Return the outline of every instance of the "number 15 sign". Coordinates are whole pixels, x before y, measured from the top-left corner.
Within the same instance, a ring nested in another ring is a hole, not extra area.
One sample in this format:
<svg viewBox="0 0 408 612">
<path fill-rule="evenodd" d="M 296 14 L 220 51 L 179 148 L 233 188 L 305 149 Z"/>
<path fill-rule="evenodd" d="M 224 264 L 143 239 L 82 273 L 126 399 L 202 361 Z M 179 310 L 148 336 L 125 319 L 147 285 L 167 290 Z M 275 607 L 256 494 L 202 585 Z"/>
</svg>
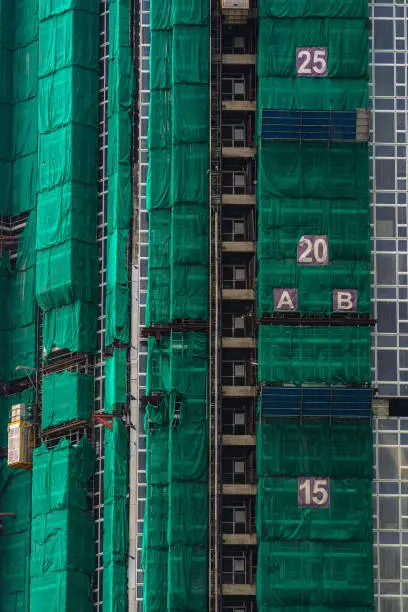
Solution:
<svg viewBox="0 0 408 612">
<path fill-rule="evenodd" d="M 298 76 L 308 77 L 321 77 L 328 76 L 327 57 L 327 48 L 319 47 L 296 47 L 296 72 Z"/>
<path fill-rule="evenodd" d="M 330 482 L 329 478 L 307 477 L 298 477 L 298 507 L 325 508 L 330 508 Z"/>
</svg>

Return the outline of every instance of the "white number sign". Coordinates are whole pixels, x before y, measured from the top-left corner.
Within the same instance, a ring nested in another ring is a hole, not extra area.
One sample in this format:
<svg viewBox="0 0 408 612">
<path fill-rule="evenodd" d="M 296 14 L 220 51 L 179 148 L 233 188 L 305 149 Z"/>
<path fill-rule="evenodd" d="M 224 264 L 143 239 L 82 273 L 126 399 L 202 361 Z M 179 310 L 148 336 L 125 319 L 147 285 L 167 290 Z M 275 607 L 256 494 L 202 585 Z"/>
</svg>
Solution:
<svg viewBox="0 0 408 612">
<path fill-rule="evenodd" d="M 298 47 L 296 50 L 296 71 L 298 76 L 307 76 L 320 77 L 328 75 L 327 62 L 327 48 L 309 47 Z"/>
<path fill-rule="evenodd" d="M 327 265 L 329 261 L 328 246 L 328 236 L 302 236 L 299 242 L 297 252 L 297 261 L 299 264 L 318 265 Z"/>
<path fill-rule="evenodd" d="M 330 507 L 330 482 L 328 478 L 300 477 L 298 479 L 298 507 L 315 507 L 326 508 Z"/>
</svg>

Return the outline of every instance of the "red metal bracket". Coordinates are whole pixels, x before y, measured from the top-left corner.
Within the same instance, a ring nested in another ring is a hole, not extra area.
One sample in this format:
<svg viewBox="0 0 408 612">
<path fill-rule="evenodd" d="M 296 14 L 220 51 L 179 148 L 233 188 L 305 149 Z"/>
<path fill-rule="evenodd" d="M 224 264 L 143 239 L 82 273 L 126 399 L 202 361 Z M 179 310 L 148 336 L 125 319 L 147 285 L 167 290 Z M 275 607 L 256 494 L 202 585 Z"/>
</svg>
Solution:
<svg viewBox="0 0 408 612">
<path fill-rule="evenodd" d="M 105 415 L 93 414 L 92 417 L 94 421 L 96 421 L 101 424 L 105 427 L 109 429 L 112 429 L 112 423 L 114 416 L 112 415 Z"/>
</svg>

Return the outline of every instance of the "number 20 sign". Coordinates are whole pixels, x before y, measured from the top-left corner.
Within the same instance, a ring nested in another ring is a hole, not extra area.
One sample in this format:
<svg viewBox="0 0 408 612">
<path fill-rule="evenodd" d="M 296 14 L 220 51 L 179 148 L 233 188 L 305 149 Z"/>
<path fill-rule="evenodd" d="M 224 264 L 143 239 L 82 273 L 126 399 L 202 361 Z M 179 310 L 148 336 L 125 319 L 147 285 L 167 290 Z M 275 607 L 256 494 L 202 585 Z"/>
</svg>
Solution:
<svg viewBox="0 0 408 612">
<path fill-rule="evenodd" d="M 298 480 L 298 507 L 326 508 L 330 508 L 330 482 L 329 478 L 299 477 Z"/>
<path fill-rule="evenodd" d="M 307 265 L 326 265 L 329 263 L 328 236 L 318 236 L 308 235 L 306 236 L 302 236 L 297 247 L 297 263 Z"/>
<path fill-rule="evenodd" d="M 317 47 L 296 47 L 296 71 L 298 76 L 323 77 L 328 76 L 327 59 L 327 48 Z"/>
</svg>

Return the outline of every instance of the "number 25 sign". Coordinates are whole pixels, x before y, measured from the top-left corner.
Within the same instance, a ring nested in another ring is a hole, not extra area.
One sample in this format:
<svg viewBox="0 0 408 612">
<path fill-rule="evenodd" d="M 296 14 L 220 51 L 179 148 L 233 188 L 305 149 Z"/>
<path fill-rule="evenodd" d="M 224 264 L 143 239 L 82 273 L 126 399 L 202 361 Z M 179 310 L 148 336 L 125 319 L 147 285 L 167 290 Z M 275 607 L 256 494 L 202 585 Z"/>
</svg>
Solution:
<svg viewBox="0 0 408 612">
<path fill-rule="evenodd" d="M 298 477 L 298 507 L 325 508 L 330 508 L 330 482 L 329 478 L 305 477 Z"/>
<path fill-rule="evenodd" d="M 298 76 L 302 76 L 321 77 L 328 76 L 327 59 L 327 48 L 319 47 L 296 47 L 296 71 Z"/>
</svg>

